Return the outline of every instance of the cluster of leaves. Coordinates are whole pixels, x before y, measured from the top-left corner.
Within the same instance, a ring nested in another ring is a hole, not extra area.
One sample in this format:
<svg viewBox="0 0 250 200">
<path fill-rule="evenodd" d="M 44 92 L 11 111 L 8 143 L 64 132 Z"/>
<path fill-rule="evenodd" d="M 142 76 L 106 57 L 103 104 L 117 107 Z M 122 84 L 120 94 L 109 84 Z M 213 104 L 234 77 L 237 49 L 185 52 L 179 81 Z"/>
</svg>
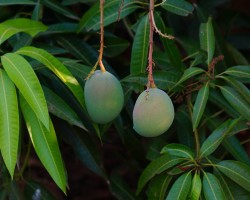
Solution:
<svg viewBox="0 0 250 200">
<path fill-rule="evenodd" d="M 242 143 L 247 141 L 239 141 L 237 135 L 248 130 L 247 124 L 250 120 L 250 91 L 247 86 L 250 82 L 250 66 L 247 59 L 239 49 L 243 49 L 245 54 L 249 54 L 249 49 L 246 45 L 240 46 L 237 35 L 226 40 L 222 35 L 218 26 L 210 15 L 226 2 L 225 0 L 208 2 L 203 0 L 193 5 L 187 1 L 179 0 L 155 1 L 155 21 L 158 28 L 164 33 L 175 35 L 174 41 L 156 35 L 153 55 L 155 64 L 154 79 L 157 87 L 167 91 L 175 103 L 176 113 L 175 120 L 170 130 L 162 136 L 152 139 L 142 140 L 133 130 L 131 114 L 134 104 L 135 94 L 143 90 L 147 82 L 146 74 L 149 40 L 148 2 L 128 0 L 106 0 L 104 8 L 105 43 L 104 62 L 106 69 L 121 79 L 125 94 L 125 104 L 122 113 L 114 122 L 101 126 L 91 122 L 85 108 L 83 91 L 85 78 L 96 61 L 98 56 L 99 37 L 96 33 L 100 26 L 99 1 L 89 0 L 65 0 L 61 2 L 49 0 L 38 1 L 32 0 L 18 0 L 8 1 L 0 0 L 0 47 L 1 57 L 0 80 L 0 132 L 1 166 L 2 172 L 0 190 L 1 199 L 18 193 L 16 182 L 23 178 L 29 185 L 35 183 L 25 180 L 25 170 L 28 166 L 31 144 L 42 163 L 59 188 L 66 194 L 67 177 L 60 150 L 60 142 L 69 144 L 85 166 L 108 182 L 110 190 L 118 199 L 156 199 L 249 199 L 250 193 L 250 160 Z M 97 151 L 97 143 L 111 140 L 114 129 L 127 151 L 133 158 L 124 158 L 125 155 L 120 155 L 120 160 L 126 160 L 123 167 L 136 174 L 141 173 L 138 183 L 136 194 L 130 190 L 131 184 L 127 183 L 121 177 L 108 174 L 102 165 L 101 151 Z M 229 36 L 230 30 L 235 24 L 229 24 L 223 27 Z M 25 199 L 31 199 L 32 193 L 18 194 L 18 196 L 27 195 Z M 26 132 L 30 135 L 28 147 L 24 145 L 27 141 Z M 238 16 L 237 21 L 250 26 Z M 15 169 L 17 162 L 21 164 L 21 169 Z M 46 191 L 41 198 L 48 199 Z M 74 5 L 79 5 L 82 10 L 78 10 Z M 147 190 L 142 189 L 147 185 Z"/>
</svg>

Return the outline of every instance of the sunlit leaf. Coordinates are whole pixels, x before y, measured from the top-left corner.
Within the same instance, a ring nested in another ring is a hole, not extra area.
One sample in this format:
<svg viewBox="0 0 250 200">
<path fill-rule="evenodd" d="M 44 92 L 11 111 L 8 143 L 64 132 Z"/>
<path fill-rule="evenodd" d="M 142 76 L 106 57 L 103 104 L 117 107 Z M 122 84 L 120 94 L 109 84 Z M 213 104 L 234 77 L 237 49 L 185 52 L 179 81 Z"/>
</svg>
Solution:
<svg viewBox="0 0 250 200">
<path fill-rule="evenodd" d="M 201 179 L 200 178 L 199 174 L 195 173 L 193 177 L 191 187 L 189 193 L 188 199 L 193 200 L 199 200 L 200 198 L 202 187 Z"/>
<path fill-rule="evenodd" d="M 188 147 L 184 145 L 180 144 L 176 144 L 173 143 L 169 144 L 162 148 L 161 153 L 167 153 L 173 156 L 185 158 L 194 159 L 194 154 L 192 150 Z"/>
</svg>

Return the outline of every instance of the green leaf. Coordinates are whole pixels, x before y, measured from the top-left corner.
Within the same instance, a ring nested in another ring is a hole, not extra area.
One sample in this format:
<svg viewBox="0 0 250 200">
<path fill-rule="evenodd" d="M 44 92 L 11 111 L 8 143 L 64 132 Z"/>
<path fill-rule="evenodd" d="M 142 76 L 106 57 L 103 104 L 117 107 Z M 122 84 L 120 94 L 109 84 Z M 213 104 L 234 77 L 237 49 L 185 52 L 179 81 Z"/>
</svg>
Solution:
<svg viewBox="0 0 250 200">
<path fill-rule="evenodd" d="M 155 175 L 160 173 L 180 163 L 185 160 L 182 158 L 176 158 L 172 159 L 169 155 L 164 155 L 154 160 L 145 168 L 140 177 L 138 183 L 137 194 L 139 194 L 142 189 L 150 179 L 152 179 Z"/>
<path fill-rule="evenodd" d="M 52 122 L 50 119 L 49 130 L 43 126 L 43 125 L 29 106 L 21 94 L 20 95 L 20 103 L 21 107 L 31 140 L 35 150 L 39 158 L 50 175 L 61 190 L 66 194 L 66 174 L 61 155 L 58 144 L 57 139 Z"/>
<path fill-rule="evenodd" d="M 167 153 L 173 156 L 185 158 L 188 158 L 192 160 L 194 159 L 194 154 L 192 150 L 188 147 L 186 145 L 178 144 L 170 144 L 166 145 L 166 146 L 162 148 L 161 153 L 161 154 L 166 153 Z"/>
<path fill-rule="evenodd" d="M 148 15 L 142 17 L 137 28 L 132 47 L 131 58 L 130 69 L 130 73 L 133 74 L 144 73 L 146 70 L 148 53 L 149 41 L 149 24 Z"/>
<path fill-rule="evenodd" d="M 167 200 L 185 200 L 187 198 L 191 184 L 191 171 L 180 176 L 175 182 L 170 190 L 166 199 Z"/>
<path fill-rule="evenodd" d="M 250 120 L 250 104 L 245 101 L 240 95 L 239 93 L 235 91 L 232 87 L 226 86 L 220 86 L 220 89 L 223 95 L 230 105 L 237 111 L 245 118 L 248 120 Z"/>
<path fill-rule="evenodd" d="M 7 0 L 9 1 L 4 0 L 0 0 L 0 6 L 13 5 L 34 5 L 37 3 L 31 0 Z"/>
<path fill-rule="evenodd" d="M 191 68 L 186 69 L 183 74 L 179 81 L 176 83 L 172 89 L 177 86 L 180 85 L 180 84 L 194 76 L 205 72 L 203 69 L 195 67 L 191 67 Z"/>
<path fill-rule="evenodd" d="M 192 122 L 193 126 L 193 130 L 195 130 L 198 126 L 205 109 L 207 102 L 209 94 L 209 82 L 208 82 L 199 90 L 193 109 Z"/>
<path fill-rule="evenodd" d="M 18 104 L 16 90 L 15 86 L 6 73 L 3 69 L 0 69 L 0 117 L 1 115 L 0 124 L 0 147 L 3 159 L 12 179 L 13 179 L 13 176 L 17 159 L 17 155 L 19 139 L 19 117 Z"/>
<path fill-rule="evenodd" d="M 226 160 L 218 163 L 217 163 L 216 167 L 224 174 L 239 185 L 248 191 L 250 191 L 250 169 L 249 165 L 247 165 L 241 162 L 237 161 L 230 160 Z"/>
<path fill-rule="evenodd" d="M 239 119 L 231 120 L 232 119 L 228 120 L 219 126 L 218 128 L 214 130 L 211 134 L 203 143 L 200 150 L 200 157 L 204 157 L 209 155 L 215 151 L 227 135 L 239 121 Z"/>
<path fill-rule="evenodd" d="M 205 50 L 207 53 L 207 62 L 208 66 L 210 64 L 212 60 L 214 55 L 215 45 L 215 41 L 214 32 L 212 24 L 212 19 L 210 16 L 207 22 L 208 23 L 203 23 L 200 25 L 200 29 L 199 33 L 200 43 L 201 49 Z"/>
<path fill-rule="evenodd" d="M 222 188 L 221 187 L 220 183 L 216 177 L 216 176 L 210 173 L 208 173 L 204 172 L 203 181 L 203 192 L 205 196 L 206 200 L 223 200 L 225 199 Z"/>
<path fill-rule="evenodd" d="M 64 120 L 68 122 L 69 124 L 74 125 L 81 128 L 86 131 L 88 131 L 80 120 L 75 112 L 64 100 L 51 90 L 48 88 L 44 86 L 43 85 L 43 89 L 46 99 L 48 108 L 50 112 L 59 118 Z"/>
<path fill-rule="evenodd" d="M 48 28 L 40 22 L 24 18 L 16 18 L 14 19 L 10 19 L 1 23 L 0 24 L 0 44 L 1 44 L 15 34 L 19 33 L 20 32 L 24 32 L 32 36 L 33 37 L 39 33 L 44 31 Z"/>
<path fill-rule="evenodd" d="M 194 8 L 193 8 L 192 4 L 184 0 L 166 0 L 161 3 L 162 8 L 163 8 L 172 13 L 182 16 L 187 16 L 192 13 Z"/>
<path fill-rule="evenodd" d="M 163 200 L 165 196 L 166 192 L 167 189 L 169 185 L 171 180 L 172 180 L 172 176 L 167 174 L 162 174 L 158 176 L 157 176 L 153 179 L 150 181 L 148 189 L 147 194 L 149 200 Z"/>
<path fill-rule="evenodd" d="M 226 71 L 222 72 L 224 73 L 234 77 L 245 78 L 246 78 L 250 79 L 250 66 L 248 65 L 240 65 L 232 67 L 228 68 Z"/>
<path fill-rule="evenodd" d="M 49 8 L 50 9 L 63 15 L 67 17 L 72 19 L 79 20 L 78 16 L 70 10 L 63 6 L 58 1 L 54 0 L 42 0 L 42 4 Z"/>
<path fill-rule="evenodd" d="M 13 53 L 7 53 L 1 57 L 1 59 L 3 66 L 11 80 L 15 83 L 16 86 L 20 91 L 37 116 L 41 121 L 44 125 L 45 127 L 49 129 L 49 117 L 48 110 L 45 98 L 41 86 L 37 77 L 35 73 L 29 63 L 21 56 L 17 54 Z"/>
<path fill-rule="evenodd" d="M 202 185 L 200 177 L 196 172 L 193 177 L 191 186 L 188 197 L 189 200 L 199 200 L 200 198 L 201 193 Z"/>
<path fill-rule="evenodd" d="M 97 3 L 92 6 L 87 12 L 85 12 L 81 19 L 79 24 L 78 31 L 79 32 L 84 28 L 88 31 L 93 30 L 95 31 L 100 29 L 100 6 L 98 1 Z M 104 6 L 104 26 L 106 26 L 118 20 L 118 12 L 120 8 L 121 3 L 120 0 L 106 0 Z M 122 19 L 136 10 L 138 6 L 132 1 L 134 0 L 124 0 L 124 5 L 120 13 L 120 14 L 119 18 Z"/>
<path fill-rule="evenodd" d="M 37 60 L 42 63 L 50 69 L 69 89 L 74 95 L 80 104 L 84 107 L 84 98 L 83 91 L 80 85 L 76 79 L 72 75 L 68 69 L 55 57 L 47 52 L 45 50 L 29 46 L 30 47 L 24 47 L 18 50 L 17 53 L 20 54 L 25 55 Z"/>
</svg>

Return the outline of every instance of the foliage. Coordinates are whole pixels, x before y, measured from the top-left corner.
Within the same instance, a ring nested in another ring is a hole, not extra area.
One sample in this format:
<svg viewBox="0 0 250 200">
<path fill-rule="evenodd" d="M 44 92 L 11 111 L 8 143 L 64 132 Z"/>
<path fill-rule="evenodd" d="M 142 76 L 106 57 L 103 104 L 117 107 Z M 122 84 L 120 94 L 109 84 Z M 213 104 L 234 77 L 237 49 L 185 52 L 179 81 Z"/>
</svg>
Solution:
<svg viewBox="0 0 250 200">
<path fill-rule="evenodd" d="M 115 120 L 105 125 L 96 124 L 89 118 L 84 101 L 84 80 L 98 59 L 100 16 L 99 1 L 65 0 L 61 1 L 49 0 L 38 1 L 34 0 L 0 0 L 0 51 L 1 55 L 0 74 L 0 142 L 1 156 L 0 199 L 31 199 L 39 187 L 41 192 L 41 199 L 56 199 L 40 184 L 34 181 L 32 176 L 27 173 L 30 167 L 29 160 L 32 156 L 32 146 L 42 164 L 56 184 L 65 194 L 69 193 L 67 186 L 71 187 L 68 181 L 71 174 L 67 173 L 67 160 L 64 156 L 64 146 L 71 148 L 83 165 L 107 182 L 111 193 L 118 199 L 215 199 L 250 199 L 250 160 L 244 144 L 249 142 L 249 137 L 238 137 L 249 131 L 250 111 L 250 83 L 249 44 L 249 35 L 244 35 L 246 31 L 244 27 L 249 27 L 249 16 L 225 10 L 226 0 L 212 1 L 200 0 L 193 4 L 186 0 L 156 1 L 154 15 L 156 25 L 162 34 L 173 35 L 176 39 L 172 40 L 155 33 L 153 58 L 155 66 L 153 74 L 156 86 L 168 93 L 175 105 L 175 118 L 171 128 L 162 135 L 154 138 L 141 138 L 133 129 L 132 112 L 136 99 L 145 88 L 148 80 L 147 71 L 150 26 L 148 10 L 149 1 L 115 0 L 106 0 L 104 7 L 104 57 L 103 62 L 107 70 L 119 79 L 123 87 L 125 97 L 123 110 Z M 123 170 L 116 166 L 109 168 L 105 167 L 105 148 L 111 142 L 115 145 L 124 147 L 124 152 L 107 152 L 123 166 Z M 137 186 L 126 179 L 127 174 L 137 175 L 132 181 L 139 182 Z M 244 28 L 242 32 L 233 31 L 240 26 Z M 125 175 L 120 171 L 128 171 Z M 22 183 L 26 183 L 23 190 Z"/>
</svg>

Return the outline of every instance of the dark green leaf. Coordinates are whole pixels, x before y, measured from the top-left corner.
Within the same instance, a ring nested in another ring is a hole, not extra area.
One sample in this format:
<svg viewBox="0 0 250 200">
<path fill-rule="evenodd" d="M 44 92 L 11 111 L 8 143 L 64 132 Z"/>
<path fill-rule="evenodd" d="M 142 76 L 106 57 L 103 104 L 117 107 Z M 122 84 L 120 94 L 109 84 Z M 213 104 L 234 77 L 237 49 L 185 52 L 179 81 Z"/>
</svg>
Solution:
<svg viewBox="0 0 250 200">
<path fill-rule="evenodd" d="M 248 65 L 238 65 L 240 66 L 236 66 L 228 68 L 227 70 L 222 73 L 225 73 L 231 76 L 242 78 L 246 78 L 250 79 L 250 66 Z"/>
<path fill-rule="evenodd" d="M 207 52 L 207 64 L 209 65 L 212 60 L 214 55 L 215 45 L 215 40 L 213 27 L 212 23 L 212 19 L 210 16 L 207 22 L 208 23 L 202 23 L 200 26 L 200 30 L 199 34 L 200 42 L 201 49 L 202 49 Z"/>
<path fill-rule="evenodd" d="M 187 198 L 191 184 L 192 179 L 191 172 L 188 172 L 179 177 L 175 182 L 169 192 L 167 196 L 166 200 L 185 200 Z"/>
<path fill-rule="evenodd" d="M 193 177 L 191 187 L 189 193 L 188 199 L 191 200 L 199 200 L 200 198 L 201 193 L 202 185 L 200 177 L 196 172 Z"/>
<path fill-rule="evenodd" d="M 17 160 L 17 155 L 19 139 L 19 117 L 18 104 L 16 90 L 14 83 L 10 79 L 4 70 L 0 68 L 0 117 L 1 115 L 0 124 L 0 147 L 2 156 L 5 164 L 13 180 L 13 176 Z"/>
<path fill-rule="evenodd" d="M 0 0 L 0 6 L 13 5 L 34 5 L 37 3 L 31 0 Z"/>
<path fill-rule="evenodd" d="M 192 122 L 193 126 L 193 130 L 195 130 L 198 126 L 205 109 L 207 102 L 209 94 L 209 82 L 208 82 L 199 90 L 193 109 Z"/>
<path fill-rule="evenodd" d="M 228 120 L 222 124 L 216 129 L 212 132 L 210 136 L 205 140 L 201 147 L 200 154 L 201 157 L 204 157 L 209 155 L 215 151 L 227 135 L 232 129 L 239 121 L 239 119 L 234 119 L 236 120 Z"/>
<path fill-rule="evenodd" d="M 241 162 L 237 161 L 230 160 L 226 160 L 218 163 L 216 166 L 220 171 L 235 182 L 242 187 L 248 191 L 250 191 L 250 169 L 249 165 L 247 165 Z"/>
<path fill-rule="evenodd" d="M 203 182 L 203 192 L 206 199 L 207 200 L 224 200 L 225 198 L 222 188 L 219 181 L 218 180 L 215 175 L 214 175 L 210 173 L 205 173 L 204 171 Z"/>
<path fill-rule="evenodd" d="M 29 133 L 32 143 L 37 154 L 39 158 L 50 175 L 56 183 L 61 190 L 66 194 L 66 174 L 58 144 L 57 139 L 53 125 L 51 120 L 49 126 L 49 130 L 41 123 L 20 93 L 20 102 L 22 111 Z"/>
<path fill-rule="evenodd" d="M 224 86 L 224 87 L 221 86 L 220 88 L 223 95 L 232 107 L 237 111 L 245 118 L 248 120 L 250 120 L 250 104 L 245 101 L 240 95 L 238 92 L 237 92 L 232 88 L 228 86 Z"/>
<path fill-rule="evenodd" d="M 181 16 L 187 16 L 192 13 L 194 8 L 193 8 L 192 4 L 184 0 L 166 0 L 161 3 L 161 6 L 168 11 Z"/>
<path fill-rule="evenodd" d="M 191 160 L 195 159 L 194 158 L 194 154 L 192 150 L 188 147 L 184 145 L 180 144 L 169 144 L 162 148 L 161 153 L 167 153 L 173 156 L 185 158 L 189 158 Z"/>
<path fill-rule="evenodd" d="M 130 73 L 133 74 L 144 73 L 146 70 L 148 53 L 149 41 L 149 24 L 148 15 L 147 15 L 143 17 L 142 17 L 137 28 L 135 37 L 133 43 L 132 47 L 131 56 Z"/>
<path fill-rule="evenodd" d="M 42 122 L 45 126 L 45 127 L 49 128 L 49 117 L 48 110 L 46 102 L 42 88 L 36 75 L 29 63 L 21 56 L 17 54 L 11 53 L 7 53 L 1 57 L 1 59 L 3 66 L 11 80 L 13 81 L 33 110 L 36 114 L 36 115 Z"/>
<path fill-rule="evenodd" d="M 176 165 L 185 160 L 182 158 L 176 158 L 172 159 L 169 155 L 164 155 L 154 160 L 145 168 L 140 177 L 138 183 L 137 194 L 139 194 L 142 189 L 150 179 L 152 179 L 155 175 L 160 173 Z"/>
</svg>

